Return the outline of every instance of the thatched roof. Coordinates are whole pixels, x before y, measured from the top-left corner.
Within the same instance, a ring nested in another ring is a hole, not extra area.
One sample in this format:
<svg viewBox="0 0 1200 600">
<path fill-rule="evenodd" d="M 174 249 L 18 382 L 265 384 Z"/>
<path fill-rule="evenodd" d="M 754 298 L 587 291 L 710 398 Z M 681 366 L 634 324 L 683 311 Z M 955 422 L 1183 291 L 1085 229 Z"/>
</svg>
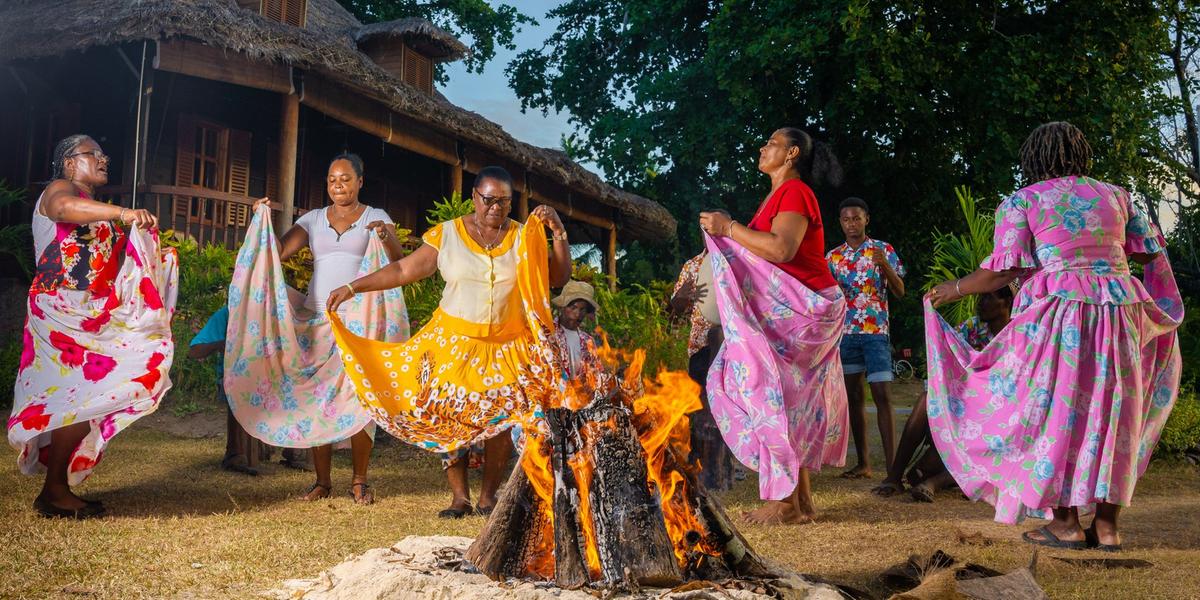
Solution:
<svg viewBox="0 0 1200 600">
<path fill-rule="evenodd" d="M 0 5 L 0 63 L 55 56 L 96 47 L 136 41 L 185 37 L 245 54 L 253 59 L 285 63 L 319 73 L 380 102 L 399 113 L 430 124 L 470 144 L 477 145 L 554 182 L 593 197 L 619 211 L 619 226 L 623 235 L 643 239 L 668 239 L 675 234 L 676 221 L 664 207 L 647 199 L 610 186 L 560 152 L 536 147 L 516 140 L 495 123 L 441 99 L 420 92 L 378 66 L 356 49 L 352 35 L 361 25 L 332 0 L 309 0 L 308 29 L 302 29 L 271 21 L 238 7 L 233 0 L 14 0 Z M 354 28 L 339 32 L 338 19 Z"/>
<path fill-rule="evenodd" d="M 377 39 L 390 37 L 425 42 L 422 46 L 431 47 L 437 51 L 426 53 L 436 61 L 450 61 L 462 59 L 468 54 L 468 48 L 453 35 L 425 19 L 411 17 L 365 25 L 356 29 L 353 34 L 356 42 L 360 45 Z"/>
</svg>

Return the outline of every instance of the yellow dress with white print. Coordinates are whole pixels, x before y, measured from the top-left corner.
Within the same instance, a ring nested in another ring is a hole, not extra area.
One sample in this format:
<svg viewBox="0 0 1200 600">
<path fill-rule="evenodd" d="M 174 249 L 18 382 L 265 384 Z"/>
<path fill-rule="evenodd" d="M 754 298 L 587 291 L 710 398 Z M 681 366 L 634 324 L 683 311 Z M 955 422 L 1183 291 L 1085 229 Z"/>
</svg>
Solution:
<svg viewBox="0 0 1200 600">
<path fill-rule="evenodd" d="M 428 323 L 406 343 L 390 343 L 361 338 L 346 329 L 335 314 L 330 314 L 346 372 L 357 388 L 359 398 L 376 422 L 394 436 L 422 448 L 450 456 L 519 424 L 530 424 L 540 412 L 539 399 L 562 386 L 555 352 L 549 341 L 554 327 L 549 311 L 548 246 L 543 223 L 532 215 L 524 225 L 510 220 L 503 240 L 493 249 L 484 249 L 469 236 L 463 218 L 437 225 L 423 236 L 423 241 L 438 250 L 438 269 L 446 284 L 439 306 Z"/>
</svg>

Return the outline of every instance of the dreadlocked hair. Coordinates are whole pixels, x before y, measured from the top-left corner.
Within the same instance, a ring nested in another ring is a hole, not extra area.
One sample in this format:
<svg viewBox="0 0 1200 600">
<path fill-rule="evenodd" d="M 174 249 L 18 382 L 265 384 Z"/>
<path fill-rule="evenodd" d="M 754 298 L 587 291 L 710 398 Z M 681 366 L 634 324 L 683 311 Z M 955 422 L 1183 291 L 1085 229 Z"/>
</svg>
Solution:
<svg viewBox="0 0 1200 600">
<path fill-rule="evenodd" d="M 1036 128 L 1023 143 L 1019 154 L 1020 166 L 1025 177 L 1029 182 L 1034 182 L 1068 176 L 1089 174 L 1092 160 L 1092 150 L 1080 129 L 1065 121 L 1045 123 Z"/>
<path fill-rule="evenodd" d="M 65 160 L 85 141 L 94 141 L 91 137 L 85 134 L 75 134 L 65 138 L 58 142 L 54 149 L 52 157 L 52 170 L 51 179 L 65 179 L 64 166 Z"/>
<path fill-rule="evenodd" d="M 800 153 L 793 165 L 803 181 L 810 186 L 814 187 L 827 184 L 833 187 L 840 187 L 843 179 L 843 170 L 830 145 L 813 139 L 807 132 L 795 127 L 784 127 L 779 130 L 787 140 L 789 145 L 799 148 Z"/>
</svg>

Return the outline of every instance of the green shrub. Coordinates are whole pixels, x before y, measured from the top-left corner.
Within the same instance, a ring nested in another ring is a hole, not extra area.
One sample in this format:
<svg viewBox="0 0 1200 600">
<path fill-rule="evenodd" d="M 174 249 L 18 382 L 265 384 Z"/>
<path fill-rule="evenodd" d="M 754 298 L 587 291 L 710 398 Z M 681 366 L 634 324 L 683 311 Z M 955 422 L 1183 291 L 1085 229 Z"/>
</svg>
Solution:
<svg viewBox="0 0 1200 600">
<path fill-rule="evenodd" d="M 1163 430 L 1159 443 L 1155 451 L 1155 456 L 1180 457 L 1188 450 L 1200 444 L 1200 397 L 1194 389 L 1187 389 L 1182 391 Z"/>
<path fill-rule="evenodd" d="M 667 301 L 673 289 L 673 282 L 652 281 L 645 285 L 635 284 L 613 292 L 609 290 L 607 276 L 590 266 L 575 263 L 572 278 L 594 285 L 599 310 L 597 316 L 597 325 L 608 337 L 611 346 L 624 350 L 644 349 L 647 354 L 644 373 L 651 376 L 660 368 L 675 370 L 687 370 L 687 357 L 686 348 L 690 324 L 685 320 L 673 323 L 667 311 Z"/>
<path fill-rule="evenodd" d="M 452 192 L 451 197 L 444 197 L 439 201 L 435 201 L 434 206 L 427 211 L 426 220 L 430 226 L 453 220 L 471 213 L 474 211 L 473 201 L 469 198 L 463 198 L 460 192 Z"/>
<path fill-rule="evenodd" d="M 33 243 L 32 230 L 29 223 L 20 223 L 0 227 L 0 260 L 13 261 L 18 265 L 25 277 L 26 284 L 33 280 L 35 264 L 35 258 L 33 254 Z M 26 193 L 24 189 L 12 187 L 4 180 L 0 178 L 0 208 L 25 202 Z"/>
<path fill-rule="evenodd" d="M 187 358 L 187 350 L 190 341 L 211 315 L 226 304 L 227 291 L 237 253 L 216 245 L 198 246 L 195 241 L 177 236 L 167 230 L 163 235 L 164 245 L 175 247 L 179 255 L 178 301 L 172 324 L 172 330 L 176 351 L 170 374 L 173 384 L 173 394 L 185 396 L 181 401 L 194 402 L 196 398 L 215 398 L 217 384 L 216 359 L 198 361 Z"/>
</svg>

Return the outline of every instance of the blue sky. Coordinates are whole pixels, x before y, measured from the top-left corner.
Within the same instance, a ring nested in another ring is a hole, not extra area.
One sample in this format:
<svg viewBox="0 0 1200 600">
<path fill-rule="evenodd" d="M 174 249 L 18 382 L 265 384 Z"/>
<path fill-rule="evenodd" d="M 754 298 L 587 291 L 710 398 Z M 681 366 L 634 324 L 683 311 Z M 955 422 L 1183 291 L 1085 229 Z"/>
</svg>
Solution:
<svg viewBox="0 0 1200 600">
<path fill-rule="evenodd" d="M 544 40 L 554 32 L 557 22 L 545 18 L 546 13 L 559 4 L 559 0 L 507 0 L 507 2 L 538 21 L 538 26 L 524 26 L 514 39 L 517 48 L 511 51 L 498 47 L 495 57 L 487 64 L 483 73 L 468 73 L 461 61 L 447 65 L 448 85 L 439 89 L 452 103 L 477 113 L 500 125 L 510 134 L 524 142 L 544 147 L 559 148 L 561 136 L 573 130 L 569 124 L 565 113 L 550 113 L 545 117 L 537 109 L 522 114 L 519 100 L 509 85 L 504 71 L 519 52 L 531 48 L 540 48 Z"/>
</svg>

